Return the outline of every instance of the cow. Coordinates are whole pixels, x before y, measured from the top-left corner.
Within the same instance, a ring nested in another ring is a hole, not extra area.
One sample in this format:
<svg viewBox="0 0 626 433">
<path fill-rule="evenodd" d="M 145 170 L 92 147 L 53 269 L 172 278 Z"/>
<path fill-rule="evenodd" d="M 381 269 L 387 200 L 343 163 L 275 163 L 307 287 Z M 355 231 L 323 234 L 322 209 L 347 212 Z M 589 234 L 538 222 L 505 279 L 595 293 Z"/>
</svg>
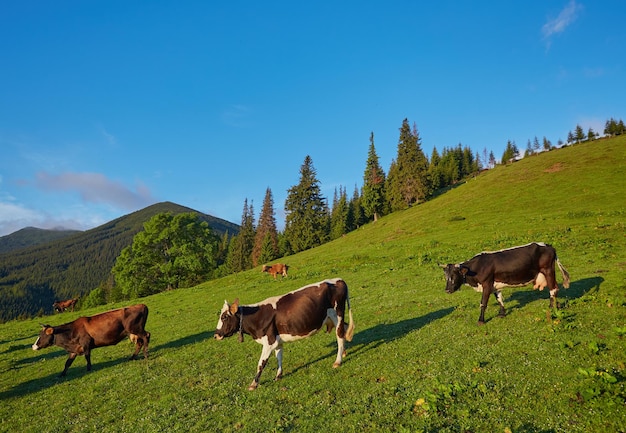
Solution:
<svg viewBox="0 0 626 433">
<path fill-rule="evenodd" d="M 74 299 L 72 299 L 61 301 L 57 301 L 53 303 L 53 307 L 56 312 L 61 313 L 65 311 L 66 309 L 71 308 L 72 313 L 76 304 L 78 300 L 78 298 Z"/>
<path fill-rule="evenodd" d="M 243 335 L 248 334 L 258 343 L 263 346 L 261 356 L 258 363 L 256 374 L 248 389 L 253 390 L 258 387 L 261 374 L 273 350 L 279 363 L 275 381 L 282 378 L 282 365 L 283 343 L 302 339 L 313 335 L 325 326 L 328 333 L 335 327 L 338 349 L 333 368 L 339 367 L 345 354 L 345 342 L 353 340 L 354 324 L 348 293 L 348 287 L 344 280 L 337 278 L 308 285 L 286 294 L 269 298 L 256 304 L 248 305 L 240 305 L 237 297 L 231 305 L 225 300 L 215 331 L 214 338 L 219 341 L 238 333 L 239 341 L 243 341 Z M 349 325 L 345 323 L 345 312 L 346 302 L 348 307 Z"/>
<path fill-rule="evenodd" d="M 550 308 L 557 307 L 556 298 L 559 288 L 556 280 L 555 269 L 556 262 L 563 277 L 563 287 L 568 289 L 570 281 L 570 275 L 558 259 L 555 248 L 550 245 L 542 243 L 532 243 L 493 252 L 483 252 L 462 263 L 442 265 L 447 282 L 446 287 L 446 293 L 452 293 L 456 291 L 464 284 L 471 286 L 477 291 L 482 293 L 481 308 L 478 324 L 482 325 L 485 321 L 484 315 L 490 295 L 493 293 L 500 306 L 499 316 L 504 317 L 506 312 L 501 291 L 503 287 L 520 287 L 533 283 L 533 288 L 541 290 L 548 286 L 550 292 Z"/>
<path fill-rule="evenodd" d="M 87 371 L 91 371 L 91 350 L 98 347 L 115 345 L 128 336 L 135 341 L 135 350 L 130 359 L 135 359 L 141 348 L 143 347 L 144 358 L 147 358 L 148 346 L 151 334 L 144 329 L 148 315 L 148 308 L 143 303 L 110 311 L 88 317 L 81 317 L 71 322 L 57 326 L 43 325 L 39 335 L 32 347 L 34 351 L 54 345 L 58 346 L 70 353 L 60 377 L 65 376 L 68 369 L 78 355 L 84 355 L 87 362 Z"/>
<path fill-rule="evenodd" d="M 273 276 L 275 280 L 278 274 L 282 275 L 283 278 L 287 276 L 287 273 L 289 266 L 285 264 L 279 263 L 277 263 L 270 266 L 271 265 L 263 265 L 262 268 L 262 272 L 266 272 Z"/>
</svg>

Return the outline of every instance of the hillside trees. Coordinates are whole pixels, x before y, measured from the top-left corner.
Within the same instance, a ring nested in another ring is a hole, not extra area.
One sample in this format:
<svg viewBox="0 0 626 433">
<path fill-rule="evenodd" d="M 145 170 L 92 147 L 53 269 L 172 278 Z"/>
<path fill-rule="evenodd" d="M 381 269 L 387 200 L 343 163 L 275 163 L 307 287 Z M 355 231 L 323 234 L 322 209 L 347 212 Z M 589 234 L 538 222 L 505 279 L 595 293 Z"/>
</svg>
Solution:
<svg viewBox="0 0 626 433">
<path fill-rule="evenodd" d="M 256 231 L 255 226 L 253 205 L 249 204 L 246 197 L 244 204 L 242 215 L 240 232 L 231 240 L 226 263 L 228 268 L 231 273 L 241 272 L 252 268 L 252 255 Z"/>
<path fill-rule="evenodd" d="M 373 131 L 370 136 L 370 142 L 363 180 L 363 190 L 361 204 L 367 218 L 377 221 L 379 217 L 383 215 L 386 207 L 385 186 L 385 174 L 379 163 L 379 159 L 375 148 Z"/>
<path fill-rule="evenodd" d="M 192 286 L 210 278 L 211 274 L 217 266 L 216 255 L 218 249 L 219 239 L 213 232 L 206 221 L 201 221 L 195 213 L 183 213 L 176 215 L 169 213 L 159 213 L 144 224 L 144 230 L 136 234 L 131 245 L 123 249 L 112 270 L 117 284 L 124 295 L 130 298 L 146 296 L 166 290 Z"/>
<path fill-rule="evenodd" d="M 252 253 L 252 265 L 256 266 L 261 263 L 266 263 L 279 257 L 278 234 L 276 223 L 272 193 L 269 187 L 266 190 L 264 201 L 259 218 L 259 222 L 256 231 Z"/>
<path fill-rule="evenodd" d="M 621 135 L 626 133 L 626 128 L 622 119 L 618 120 L 611 118 L 605 122 L 604 134 L 610 136 L 614 136 Z"/>
<path fill-rule="evenodd" d="M 298 184 L 289 188 L 284 207 L 286 213 L 284 234 L 290 251 L 294 253 L 306 250 L 325 243 L 328 239 L 329 230 L 328 225 L 329 220 L 326 202 L 321 193 L 321 189 L 311 157 L 307 154 L 300 169 L 300 179 Z"/>
<path fill-rule="evenodd" d="M 391 211 L 403 210 L 426 199 L 429 194 L 428 173 L 428 162 L 422 150 L 419 135 L 415 126 L 412 131 L 407 118 L 405 118 L 400 129 L 400 134 L 397 149 L 397 157 L 391 164 L 387 178 L 386 191 Z"/>
<path fill-rule="evenodd" d="M 505 150 L 503 153 L 501 161 L 502 164 L 505 164 L 514 160 L 518 158 L 519 156 L 519 151 L 515 143 L 508 140 L 507 143 Z"/>
</svg>

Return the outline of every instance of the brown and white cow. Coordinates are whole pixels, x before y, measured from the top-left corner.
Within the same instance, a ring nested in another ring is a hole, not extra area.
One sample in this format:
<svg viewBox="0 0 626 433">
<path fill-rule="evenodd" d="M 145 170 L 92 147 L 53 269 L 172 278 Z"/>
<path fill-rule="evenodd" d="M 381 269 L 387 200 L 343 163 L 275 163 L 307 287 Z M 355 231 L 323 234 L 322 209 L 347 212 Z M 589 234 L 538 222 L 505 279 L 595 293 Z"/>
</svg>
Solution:
<svg viewBox="0 0 626 433">
<path fill-rule="evenodd" d="M 283 295 L 269 298 L 256 304 L 248 305 L 240 305 L 237 298 L 231 305 L 225 300 L 214 335 L 215 339 L 220 340 L 238 333 L 240 341 L 243 341 L 243 334 L 251 335 L 254 340 L 263 346 L 255 377 L 248 389 L 253 390 L 258 387 L 261 374 L 273 350 L 279 363 L 275 380 L 282 378 L 282 355 L 283 343 L 308 337 L 316 333 L 326 325 L 328 333 L 334 326 L 338 345 L 337 355 L 333 367 L 339 367 L 345 354 L 345 342 L 353 340 L 354 326 L 347 285 L 342 279 L 336 278 L 305 286 L 299 289 Z M 345 312 L 346 302 L 348 307 L 349 325 L 345 323 Z"/>
<path fill-rule="evenodd" d="M 505 316 L 506 312 L 501 291 L 504 287 L 520 287 L 533 283 L 533 288 L 541 290 L 548 286 L 550 293 L 550 307 L 556 307 L 556 298 L 559 288 L 556 280 L 555 269 L 555 262 L 558 266 L 564 279 L 563 284 L 565 288 L 569 287 L 570 276 L 557 257 L 556 250 L 550 245 L 542 243 L 532 243 L 525 245 L 493 252 L 483 252 L 462 263 L 443 265 L 446 281 L 446 293 L 453 293 L 464 284 L 471 286 L 478 292 L 482 292 L 481 309 L 478 324 L 484 324 L 484 315 L 490 295 L 493 293 L 500 305 L 500 317 Z"/>
<path fill-rule="evenodd" d="M 278 274 L 282 275 L 282 277 L 287 277 L 288 265 L 280 263 L 277 263 L 270 266 L 271 265 L 263 265 L 262 270 L 262 272 L 266 272 L 273 276 L 275 280 Z"/>
<path fill-rule="evenodd" d="M 51 346 L 56 345 L 66 350 L 69 354 L 65 367 L 60 376 L 65 376 L 69 367 L 78 355 L 84 355 L 87 362 L 87 371 L 91 371 L 91 350 L 98 347 L 115 345 L 128 336 L 135 342 L 135 351 L 130 359 L 135 359 L 142 346 L 145 359 L 147 355 L 150 333 L 144 330 L 148 315 L 148 308 L 144 303 L 113 310 L 89 317 L 81 317 L 71 322 L 57 326 L 44 325 L 32 349 L 37 350 Z"/>
<path fill-rule="evenodd" d="M 53 303 L 53 307 L 55 311 L 61 313 L 65 311 L 66 309 L 71 308 L 72 313 L 74 310 L 74 308 L 78 300 L 78 298 L 74 299 L 72 299 L 61 301 L 57 301 Z"/>
</svg>

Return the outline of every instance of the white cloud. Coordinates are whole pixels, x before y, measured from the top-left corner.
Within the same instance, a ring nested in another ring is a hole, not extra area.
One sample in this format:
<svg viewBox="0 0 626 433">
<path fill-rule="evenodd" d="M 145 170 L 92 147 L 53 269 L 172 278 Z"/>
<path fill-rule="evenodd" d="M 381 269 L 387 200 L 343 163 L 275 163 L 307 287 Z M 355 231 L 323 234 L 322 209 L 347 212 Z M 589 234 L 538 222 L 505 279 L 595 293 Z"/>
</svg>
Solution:
<svg viewBox="0 0 626 433">
<path fill-rule="evenodd" d="M 557 17 L 546 22 L 542 28 L 542 33 L 544 37 L 548 42 L 548 46 L 550 43 L 550 39 L 553 35 L 561 33 L 577 19 L 579 13 L 583 8 L 583 6 L 574 0 L 571 0 L 566 6 L 558 15 Z"/>
<path fill-rule="evenodd" d="M 55 175 L 45 172 L 39 172 L 36 177 L 36 185 L 39 189 L 47 191 L 67 191 L 79 193 L 82 199 L 87 202 L 94 203 L 107 204 L 120 209 L 129 210 L 135 210 L 154 203 L 154 200 L 149 189 L 144 184 L 138 184 L 135 192 L 128 188 L 120 182 L 114 181 L 99 173 L 82 173 L 66 172 L 61 174 Z"/>
</svg>

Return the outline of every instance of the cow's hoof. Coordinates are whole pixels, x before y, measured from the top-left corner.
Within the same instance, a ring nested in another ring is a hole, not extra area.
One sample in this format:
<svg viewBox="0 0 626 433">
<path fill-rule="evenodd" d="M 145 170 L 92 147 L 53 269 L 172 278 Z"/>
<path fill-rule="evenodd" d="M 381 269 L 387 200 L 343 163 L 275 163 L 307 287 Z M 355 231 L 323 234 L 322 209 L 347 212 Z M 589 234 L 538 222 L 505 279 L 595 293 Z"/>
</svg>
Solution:
<svg viewBox="0 0 626 433">
<path fill-rule="evenodd" d="M 340 362 L 336 362 L 333 364 L 333 368 L 337 368 L 341 366 L 341 363 Z"/>
<path fill-rule="evenodd" d="M 485 324 L 485 322 L 483 321 L 478 321 L 478 325 L 481 326 Z"/>
<path fill-rule="evenodd" d="M 248 387 L 248 391 L 252 391 L 256 389 L 258 387 L 258 383 L 254 383 L 254 382 Z"/>
</svg>

